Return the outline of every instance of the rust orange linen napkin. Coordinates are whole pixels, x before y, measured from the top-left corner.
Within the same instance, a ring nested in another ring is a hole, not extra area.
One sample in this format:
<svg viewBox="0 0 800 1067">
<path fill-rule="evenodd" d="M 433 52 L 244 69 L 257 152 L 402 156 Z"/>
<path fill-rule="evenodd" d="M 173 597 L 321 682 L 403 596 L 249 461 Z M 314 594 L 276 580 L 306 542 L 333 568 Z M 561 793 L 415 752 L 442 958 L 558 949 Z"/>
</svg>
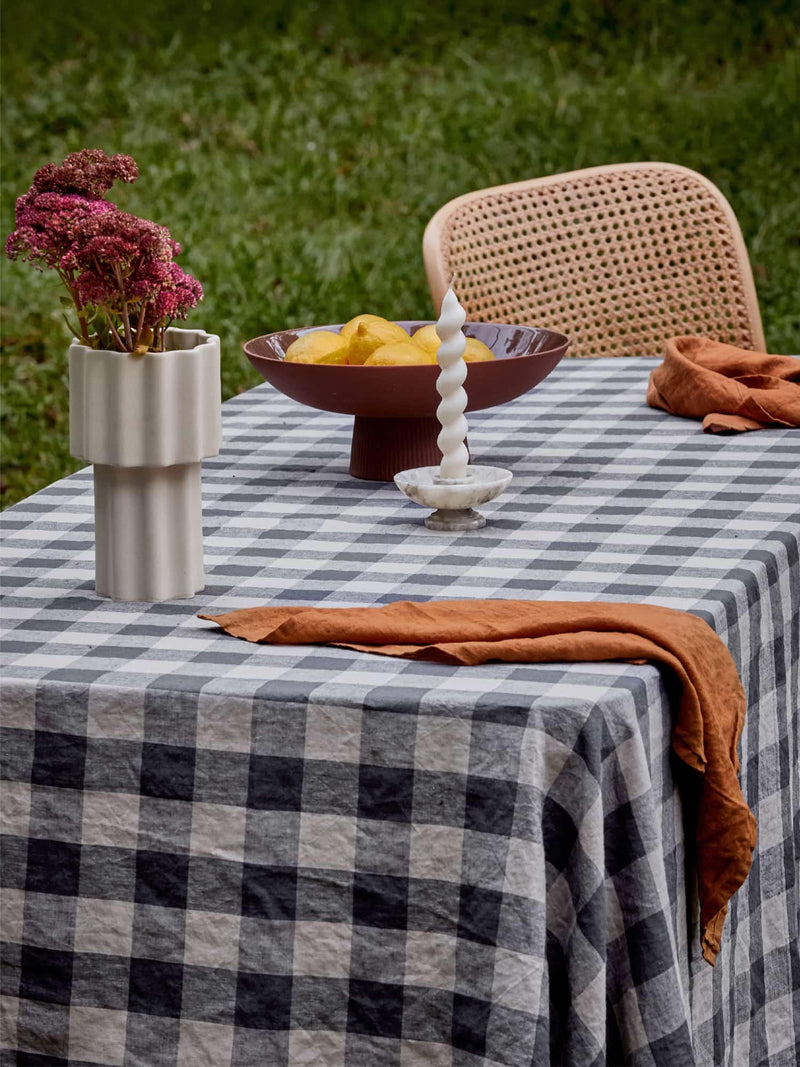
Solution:
<svg viewBox="0 0 800 1067">
<path fill-rule="evenodd" d="M 790 356 L 762 354 L 699 337 L 677 337 L 668 341 L 664 360 L 650 375 L 646 402 L 651 406 L 662 408 L 674 415 L 703 419 L 703 431 L 710 433 L 727 433 L 776 427 L 800 427 L 800 359 Z"/>
<path fill-rule="evenodd" d="M 530 662 L 623 660 L 650 661 L 667 666 L 676 676 L 680 689 L 672 742 L 676 755 L 703 776 L 696 818 L 697 869 L 704 956 L 712 965 L 718 952 L 728 900 L 747 877 L 756 840 L 756 824 L 739 787 L 737 746 L 744 720 L 746 697 L 727 647 L 705 621 L 686 612 L 650 605 L 501 600 L 467 600 L 463 601 L 397 602 L 382 607 L 354 608 L 256 607 L 217 616 L 201 615 L 237 638 L 272 644 L 331 644 L 366 652 L 463 665 L 477 665 L 487 661 Z"/>
</svg>

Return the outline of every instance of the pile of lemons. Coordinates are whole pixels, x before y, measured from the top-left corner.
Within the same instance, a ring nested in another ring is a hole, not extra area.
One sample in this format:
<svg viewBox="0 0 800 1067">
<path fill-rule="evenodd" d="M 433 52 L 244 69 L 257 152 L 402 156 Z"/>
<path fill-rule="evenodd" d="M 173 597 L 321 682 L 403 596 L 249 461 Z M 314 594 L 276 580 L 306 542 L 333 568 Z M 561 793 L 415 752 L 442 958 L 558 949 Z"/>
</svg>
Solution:
<svg viewBox="0 0 800 1067">
<path fill-rule="evenodd" d="M 395 323 L 373 314 L 360 314 L 341 327 L 339 334 L 321 330 L 303 334 L 286 349 L 285 361 L 318 364 L 381 366 L 394 366 L 436 364 L 436 356 L 440 341 L 433 324 L 423 326 L 412 335 Z M 489 347 L 477 339 L 469 337 L 466 341 L 464 356 L 466 362 L 488 361 L 495 358 Z"/>
</svg>

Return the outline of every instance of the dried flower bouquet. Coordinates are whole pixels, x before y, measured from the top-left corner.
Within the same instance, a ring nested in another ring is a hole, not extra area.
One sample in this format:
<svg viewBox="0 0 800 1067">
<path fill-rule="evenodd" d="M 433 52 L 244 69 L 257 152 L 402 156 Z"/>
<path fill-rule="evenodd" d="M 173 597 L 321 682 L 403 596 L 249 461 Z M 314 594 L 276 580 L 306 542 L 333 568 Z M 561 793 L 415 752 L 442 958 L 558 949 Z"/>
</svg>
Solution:
<svg viewBox="0 0 800 1067">
<path fill-rule="evenodd" d="M 16 200 L 16 230 L 7 238 L 6 253 L 10 258 L 31 261 L 38 270 L 56 270 L 70 296 L 62 301 L 66 307 L 75 306 L 78 328 L 67 318 L 68 327 L 90 348 L 142 354 L 148 351 L 164 351 L 165 332 L 175 319 L 184 319 L 203 297 L 202 285 L 173 261 L 180 250 L 167 228 L 123 211 L 104 197 L 116 180 L 131 183 L 138 177 L 138 166 L 132 157 L 119 154 L 110 157 L 98 149 L 85 149 L 68 155 L 61 164 L 49 163 L 36 172 L 30 190 Z"/>
</svg>

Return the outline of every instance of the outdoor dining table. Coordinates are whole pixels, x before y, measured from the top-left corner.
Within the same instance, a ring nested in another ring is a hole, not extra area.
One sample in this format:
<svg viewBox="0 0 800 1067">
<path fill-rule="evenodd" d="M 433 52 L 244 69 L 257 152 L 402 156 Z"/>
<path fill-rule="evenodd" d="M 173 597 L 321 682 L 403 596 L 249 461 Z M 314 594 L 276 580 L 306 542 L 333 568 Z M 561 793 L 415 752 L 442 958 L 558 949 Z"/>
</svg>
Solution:
<svg viewBox="0 0 800 1067">
<path fill-rule="evenodd" d="M 262 384 L 224 404 L 224 450 L 203 466 L 207 588 L 193 600 L 151 604 L 110 602 L 93 592 L 92 472 L 85 468 L 4 513 L 3 863 L 4 1064 L 387 1067 L 667 1064 L 791 1065 L 800 1050 L 798 926 L 798 725 L 800 721 L 800 433 L 780 429 L 729 436 L 704 435 L 699 424 L 645 406 L 651 359 L 564 360 L 537 389 L 512 404 L 469 417 L 472 458 L 511 469 L 515 479 L 478 532 L 445 535 L 424 529 L 422 511 L 389 485 L 348 477 L 349 419 L 301 407 Z M 371 605 L 404 599 L 489 598 L 636 601 L 696 612 L 718 632 L 736 662 L 749 703 L 740 749 L 742 790 L 760 825 L 750 876 L 731 903 L 715 968 L 700 957 L 688 812 L 691 787 L 670 752 L 671 680 L 650 663 L 490 664 L 471 668 L 375 656 L 333 647 L 272 647 L 235 640 L 196 616 L 260 604 Z"/>
</svg>

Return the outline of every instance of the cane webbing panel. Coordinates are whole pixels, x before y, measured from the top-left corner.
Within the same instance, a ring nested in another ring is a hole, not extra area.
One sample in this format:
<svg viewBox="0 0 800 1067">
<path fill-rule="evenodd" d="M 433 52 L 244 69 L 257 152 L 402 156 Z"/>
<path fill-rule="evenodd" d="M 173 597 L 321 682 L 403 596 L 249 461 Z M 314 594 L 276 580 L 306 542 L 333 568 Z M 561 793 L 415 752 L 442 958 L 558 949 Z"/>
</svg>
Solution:
<svg viewBox="0 0 800 1067">
<path fill-rule="evenodd" d="M 747 254 L 735 216 L 724 197 L 706 178 L 679 166 L 654 163 L 601 167 L 470 193 L 445 205 L 429 224 L 425 239 L 425 261 L 437 306 L 452 274 L 457 274 L 456 290 L 470 320 L 527 323 L 563 331 L 571 338 L 570 354 L 581 356 L 661 355 L 666 339 L 677 334 L 699 334 L 747 348 L 764 350 L 763 333 Z"/>
</svg>

